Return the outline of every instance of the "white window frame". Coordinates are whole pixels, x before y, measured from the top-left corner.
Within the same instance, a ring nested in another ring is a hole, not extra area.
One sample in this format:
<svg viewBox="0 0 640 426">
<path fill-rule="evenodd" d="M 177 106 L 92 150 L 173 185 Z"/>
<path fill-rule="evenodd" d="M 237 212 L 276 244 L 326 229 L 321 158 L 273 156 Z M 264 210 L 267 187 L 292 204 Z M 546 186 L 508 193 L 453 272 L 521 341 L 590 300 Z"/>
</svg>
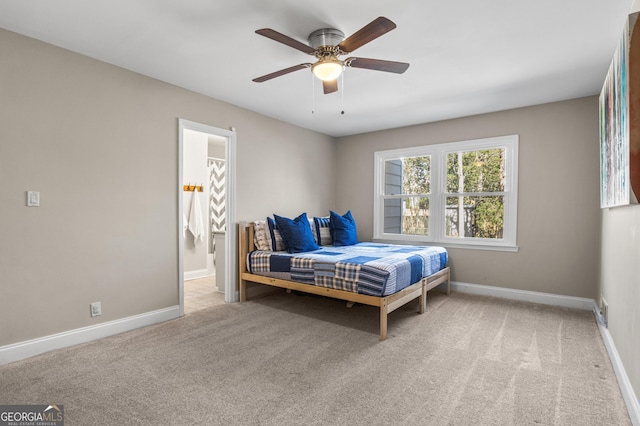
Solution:
<svg viewBox="0 0 640 426">
<path fill-rule="evenodd" d="M 517 134 L 497 137 L 463 141 L 381 151 L 374 152 L 374 240 L 414 244 L 431 243 L 454 248 L 467 248 L 509 251 L 517 251 L 517 204 L 518 174 L 518 152 L 519 138 Z M 447 155 L 451 153 L 490 149 L 505 148 L 505 173 L 506 177 L 504 192 L 499 194 L 504 196 L 504 226 L 502 239 L 487 239 L 471 237 L 446 237 L 445 232 L 445 216 L 444 207 L 446 197 L 452 195 L 446 193 Z M 429 236 L 384 233 L 384 199 L 389 198 L 385 193 L 385 161 L 416 156 L 430 156 L 431 176 L 429 200 Z"/>
</svg>

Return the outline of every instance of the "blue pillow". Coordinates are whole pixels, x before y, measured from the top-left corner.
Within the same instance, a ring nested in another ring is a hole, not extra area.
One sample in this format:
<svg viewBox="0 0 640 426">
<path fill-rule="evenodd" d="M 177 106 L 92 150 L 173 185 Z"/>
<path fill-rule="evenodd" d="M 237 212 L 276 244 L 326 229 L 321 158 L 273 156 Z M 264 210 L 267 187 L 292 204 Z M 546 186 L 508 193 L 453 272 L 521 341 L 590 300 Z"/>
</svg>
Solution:
<svg viewBox="0 0 640 426">
<path fill-rule="evenodd" d="M 284 241 L 286 248 L 289 253 L 294 253 L 311 251 L 320 249 L 314 239 L 306 213 L 303 213 L 294 220 L 280 216 L 274 214 L 275 221 Z"/>
<path fill-rule="evenodd" d="M 345 215 L 342 216 L 330 210 L 330 219 L 329 223 L 332 240 L 334 246 L 343 246 L 352 245 L 357 243 L 356 224 L 352 216 L 350 211 L 347 211 Z"/>
</svg>

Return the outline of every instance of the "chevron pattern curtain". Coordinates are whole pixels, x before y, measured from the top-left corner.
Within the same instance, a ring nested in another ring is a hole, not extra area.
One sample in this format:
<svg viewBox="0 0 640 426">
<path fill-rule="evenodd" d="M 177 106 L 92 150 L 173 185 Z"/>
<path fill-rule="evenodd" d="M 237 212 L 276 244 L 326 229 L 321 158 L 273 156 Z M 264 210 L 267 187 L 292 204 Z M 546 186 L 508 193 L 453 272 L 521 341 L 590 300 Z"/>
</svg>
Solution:
<svg viewBox="0 0 640 426">
<path fill-rule="evenodd" d="M 210 187 L 209 202 L 211 226 L 210 228 L 212 233 L 217 232 L 226 232 L 225 214 L 226 210 L 225 171 L 226 169 L 224 160 L 212 158 L 208 158 L 208 166 L 210 178 Z"/>
</svg>

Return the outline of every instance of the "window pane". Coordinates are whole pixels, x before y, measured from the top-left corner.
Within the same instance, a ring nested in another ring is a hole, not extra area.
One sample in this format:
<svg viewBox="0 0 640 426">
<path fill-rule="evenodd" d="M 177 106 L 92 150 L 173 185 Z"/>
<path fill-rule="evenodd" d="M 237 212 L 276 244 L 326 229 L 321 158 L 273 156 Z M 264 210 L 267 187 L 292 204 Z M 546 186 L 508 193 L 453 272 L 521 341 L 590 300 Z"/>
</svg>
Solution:
<svg viewBox="0 0 640 426">
<path fill-rule="evenodd" d="M 505 187 L 505 148 L 496 148 L 492 149 L 454 153 L 449 153 L 447 157 L 447 193 L 472 192 L 503 192 Z"/>
<path fill-rule="evenodd" d="M 488 238 L 491 239 L 503 239 L 504 215 L 504 196 L 485 196 L 463 197 L 446 197 L 445 226 L 446 237 Z"/>
<path fill-rule="evenodd" d="M 384 232 L 392 234 L 419 235 L 429 235 L 429 197 L 409 197 L 401 199 L 384 199 Z"/>
<path fill-rule="evenodd" d="M 384 221 L 383 225 L 384 229 L 384 233 L 398 234 L 402 233 L 402 199 L 384 199 Z"/>
<path fill-rule="evenodd" d="M 385 195 L 412 194 L 430 194 L 430 175 L 431 171 L 430 156 L 421 156 L 419 157 L 411 157 L 400 159 L 389 160 L 385 161 Z"/>
<path fill-rule="evenodd" d="M 393 195 L 402 194 L 402 160 L 386 160 L 385 163 L 385 184 L 384 195 Z"/>
</svg>

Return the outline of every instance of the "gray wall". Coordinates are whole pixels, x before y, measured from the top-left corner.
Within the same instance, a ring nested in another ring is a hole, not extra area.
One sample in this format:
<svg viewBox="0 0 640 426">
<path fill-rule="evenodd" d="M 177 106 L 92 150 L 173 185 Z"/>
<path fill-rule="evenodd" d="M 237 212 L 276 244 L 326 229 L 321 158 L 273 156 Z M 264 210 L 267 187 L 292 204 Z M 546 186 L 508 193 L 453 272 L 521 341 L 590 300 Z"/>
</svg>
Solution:
<svg viewBox="0 0 640 426">
<path fill-rule="evenodd" d="M 580 99 L 465 118 L 383 131 L 342 138 L 338 141 L 336 155 L 336 204 L 340 213 L 350 208 L 357 222 L 358 237 L 364 241 L 373 237 L 373 156 L 375 151 L 514 134 L 519 134 L 519 186 L 517 243 L 520 249 L 518 253 L 449 248 L 454 281 L 590 298 L 595 298 L 597 291 L 597 266 L 599 253 L 598 146 L 598 110 L 597 97 Z"/>
<path fill-rule="evenodd" d="M 609 330 L 636 397 L 640 398 L 640 338 L 640 205 L 629 206 L 602 210 L 602 226 L 601 233 L 602 243 L 600 247 L 600 272 L 598 284 L 599 293 L 604 297 L 609 305 Z M 640 0 L 634 0 L 630 13 L 640 12 Z"/>
<path fill-rule="evenodd" d="M 327 136 L 306 130 L 25 37 L 0 29 L 0 249 L 0 346 L 178 305 L 178 160 L 178 117 L 226 129 L 234 125 L 237 131 L 237 219 L 252 219 L 273 213 L 294 214 L 304 205 L 313 215 L 334 206 L 334 182 L 331 172 L 335 141 Z M 26 207 L 26 190 L 41 191 L 41 208 Z M 90 318 L 89 303 L 101 300 L 103 316 Z"/>
<path fill-rule="evenodd" d="M 600 285 L 599 289 L 609 305 L 608 312 L 608 327 L 636 396 L 640 398 L 640 236 L 640 205 L 629 206 L 602 210 L 602 235 Z"/>
<path fill-rule="evenodd" d="M 599 293 L 603 295 L 609 306 L 608 324 L 610 333 L 635 393 L 636 397 L 640 397 L 640 337 L 640 205 L 608 209 L 602 210 L 602 226 L 601 230 L 602 239 L 600 263 L 601 267 L 599 278 Z M 640 12 L 640 0 L 634 0 L 630 13 Z"/>
<path fill-rule="evenodd" d="M 203 239 L 196 244 L 194 235 L 187 229 L 184 239 L 183 263 L 185 276 L 193 275 L 198 277 L 207 275 L 209 246 L 211 237 L 209 230 L 210 226 L 209 220 L 208 185 L 209 176 L 207 164 L 208 150 L 208 134 L 185 129 L 183 136 L 183 183 L 189 185 L 202 185 L 204 191 L 197 194 L 205 231 Z M 194 201 L 194 191 L 183 191 L 183 213 L 188 225 L 192 205 Z"/>
</svg>

